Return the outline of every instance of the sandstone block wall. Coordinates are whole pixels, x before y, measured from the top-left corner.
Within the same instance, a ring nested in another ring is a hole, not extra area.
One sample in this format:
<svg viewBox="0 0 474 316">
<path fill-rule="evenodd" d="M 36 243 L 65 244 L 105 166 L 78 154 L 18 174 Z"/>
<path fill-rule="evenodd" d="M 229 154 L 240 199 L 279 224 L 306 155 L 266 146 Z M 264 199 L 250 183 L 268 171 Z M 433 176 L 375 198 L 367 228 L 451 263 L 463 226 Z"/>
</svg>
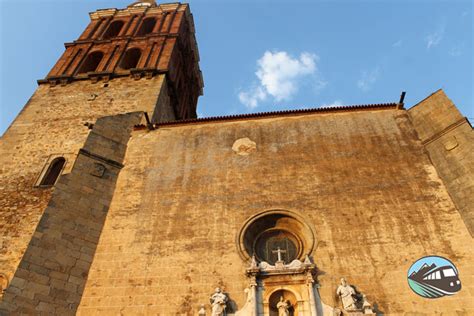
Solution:
<svg viewBox="0 0 474 316">
<path fill-rule="evenodd" d="M 188 4 L 173 3 L 157 5 L 153 3 L 149 6 L 129 6 L 124 9 L 110 9 L 98 10 L 90 14 L 91 22 L 78 40 L 65 44 L 66 50 L 44 80 L 37 81 L 40 85 L 25 107 L 0 140 L 0 298 L 3 289 L 13 275 L 38 222 L 51 196 L 52 187 L 37 187 L 52 160 L 61 156 L 67 160 L 61 174 L 68 174 L 71 170 L 78 152 L 88 135 L 90 126 L 100 117 L 136 111 L 146 111 L 155 122 L 194 118 L 198 96 L 202 94 L 203 85 L 193 20 Z M 129 49 L 139 50 L 139 55 L 132 58 L 134 62 L 127 66 L 123 64 Z M 141 32 L 148 18 L 155 19 L 152 29 Z M 110 32 L 114 23 L 124 23 L 119 33 Z M 91 53 L 98 57 L 90 59 Z"/>
<path fill-rule="evenodd" d="M 169 126 L 164 126 L 154 131 L 138 130 L 132 134 L 113 198 L 96 251 L 79 309 L 79 315 L 102 314 L 120 314 L 196 315 L 199 304 L 208 304 L 210 295 L 216 286 L 221 286 L 228 293 L 236 309 L 241 308 L 245 300 L 244 289 L 249 282 L 244 273 L 248 265 L 238 254 L 236 238 L 244 222 L 251 216 L 266 210 L 280 209 L 298 213 L 307 218 L 316 233 L 316 246 L 311 254 L 320 270 L 320 294 L 324 304 L 339 306 L 335 293 L 340 277 L 345 277 L 385 314 L 447 314 L 468 315 L 474 313 L 473 295 L 474 291 L 473 254 L 469 233 L 413 126 L 406 110 L 384 110 L 320 113 L 289 117 L 280 117 Z M 459 270 L 464 289 L 455 295 L 436 300 L 423 299 L 412 292 L 407 283 L 407 272 L 412 263 L 421 257 L 434 254 L 444 256 L 452 260 Z M 235 141 L 247 137 L 256 144 L 256 149 L 248 155 L 239 155 L 231 149 Z"/>
<path fill-rule="evenodd" d="M 415 106 L 408 111 L 420 138 L 432 162 L 444 183 L 472 236 L 474 236 L 474 132 L 468 120 L 462 116 L 455 106 L 441 89 Z"/>
<path fill-rule="evenodd" d="M 143 113 L 138 112 L 129 114 L 113 116 L 99 119 L 78 156 L 71 173 L 60 178 L 50 201 L 39 222 L 10 284 L 0 304 L 0 314 L 15 314 L 74 315 L 81 298 L 92 260 L 113 193 L 117 176 L 121 168 L 127 142 L 134 125 L 139 124 Z"/>
<path fill-rule="evenodd" d="M 47 84 L 40 85 L 25 107 L 5 133 L 0 139 L 0 274 L 4 274 L 8 279 L 12 277 L 39 220 L 51 196 L 51 188 L 40 188 L 35 186 L 42 171 L 55 156 L 63 156 L 67 159 L 63 174 L 69 173 L 78 153 L 89 133 L 89 128 L 83 125 L 87 122 L 94 123 L 98 117 L 141 110 L 146 111 L 152 116 L 157 104 L 163 103 L 163 109 L 154 113 L 156 119 L 172 120 L 174 116 L 169 104 L 169 98 L 162 93 L 167 93 L 164 74 L 149 79 L 134 80 L 130 78 L 117 78 L 107 83 L 102 82 L 93 84 L 89 81 L 76 81 L 64 86 L 51 86 Z"/>
</svg>

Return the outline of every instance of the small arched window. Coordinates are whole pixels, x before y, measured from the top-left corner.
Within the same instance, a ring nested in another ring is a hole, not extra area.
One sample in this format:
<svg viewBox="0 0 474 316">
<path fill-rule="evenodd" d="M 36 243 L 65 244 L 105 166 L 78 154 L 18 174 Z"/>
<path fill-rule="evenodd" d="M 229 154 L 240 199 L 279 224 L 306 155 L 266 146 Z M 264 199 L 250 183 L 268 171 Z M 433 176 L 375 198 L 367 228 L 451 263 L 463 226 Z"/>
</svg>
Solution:
<svg viewBox="0 0 474 316">
<path fill-rule="evenodd" d="M 140 59 L 141 55 L 141 50 L 137 48 L 132 48 L 128 50 L 127 50 L 123 57 L 121 62 L 119 66 L 122 69 L 127 70 L 132 68 L 136 68 Z"/>
<path fill-rule="evenodd" d="M 119 20 L 111 23 L 106 31 L 102 37 L 104 39 L 109 39 L 118 36 L 124 24 L 124 22 Z"/>
<path fill-rule="evenodd" d="M 148 18 L 144 19 L 136 35 L 139 36 L 143 36 L 152 33 L 155 25 L 156 23 L 156 19 L 154 18 Z"/>
<path fill-rule="evenodd" d="M 80 74 L 96 71 L 96 70 L 102 59 L 104 54 L 100 51 L 96 51 L 89 54 L 81 66 L 78 72 Z"/>
<path fill-rule="evenodd" d="M 54 185 L 62 170 L 66 161 L 64 157 L 58 157 L 53 160 L 50 164 L 40 183 L 40 186 L 50 186 Z"/>
</svg>

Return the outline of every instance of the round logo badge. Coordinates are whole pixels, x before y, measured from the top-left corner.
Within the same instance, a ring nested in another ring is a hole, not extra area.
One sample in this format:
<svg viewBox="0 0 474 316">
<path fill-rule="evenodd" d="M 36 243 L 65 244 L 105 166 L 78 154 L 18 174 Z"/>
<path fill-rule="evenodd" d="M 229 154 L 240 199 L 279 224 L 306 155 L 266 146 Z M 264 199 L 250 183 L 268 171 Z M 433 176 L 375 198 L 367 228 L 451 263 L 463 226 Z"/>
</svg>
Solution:
<svg viewBox="0 0 474 316">
<path fill-rule="evenodd" d="M 408 271 L 408 283 L 411 289 L 417 294 L 425 298 L 438 298 L 447 295 L 452 295 L 461 290 L 461 282 L 459 278 L 458 271 L 454 264 L 448 259 L 438 256 L 428 256 L 419 259 L 412 265 Z"/>
</svg>

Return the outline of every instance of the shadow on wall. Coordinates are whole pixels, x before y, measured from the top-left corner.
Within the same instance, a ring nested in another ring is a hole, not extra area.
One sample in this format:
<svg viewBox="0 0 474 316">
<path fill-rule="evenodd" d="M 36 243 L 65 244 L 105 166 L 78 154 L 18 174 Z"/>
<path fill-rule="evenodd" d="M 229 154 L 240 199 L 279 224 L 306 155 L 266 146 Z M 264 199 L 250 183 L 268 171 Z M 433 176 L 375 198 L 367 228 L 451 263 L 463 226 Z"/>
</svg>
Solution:
<svg viewBox="0 0 474 316">
<path fill-rule="evenodd" d="M 0 273 L 0 300 L 3 296 L 3 294 L 6 289 L 7 288 L 9 284 L 9 280 L 6 274 L 2 273 Z"/>
<path fill-rule="evenodd" d="M 226 314 L 234 314 L 238 311 L 238 307 L 236 301 L 231 298 L 229 293 L 225 292 L 224 293 L 228 299 L 226 306 Z"/>
</svg>

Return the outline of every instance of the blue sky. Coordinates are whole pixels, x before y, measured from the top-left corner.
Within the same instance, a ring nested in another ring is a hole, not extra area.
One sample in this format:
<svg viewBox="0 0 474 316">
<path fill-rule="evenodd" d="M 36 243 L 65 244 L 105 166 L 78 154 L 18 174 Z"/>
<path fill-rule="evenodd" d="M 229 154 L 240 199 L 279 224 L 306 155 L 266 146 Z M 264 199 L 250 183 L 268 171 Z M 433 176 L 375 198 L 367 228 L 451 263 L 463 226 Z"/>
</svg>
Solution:
<svg viewBox="0 0 474 316">
<path fill-rule="evenodd" d="M 203 97 L 199 99 L 198 112 L 199 116 L 209 116 L 323 106 L 397 102 L 401 91 L 407 91 L 405 102 L 408 108 L 438 89 L 442 87 L 466 117 L 474 118 L 473 90 L 473 2 L 460 0 L 440 1 L 434 0 L 322 1 L 238 1 L 190 0 L 190 4 L 194 17 L 205 85 Z M 1 108 L 0 133 L 5 130 L 36 89 L 36 79 L 44 78 L 64 50 L 63 43 L 75 40 L 89 22 L 88 12 L 101 8 L 122 8 L 133 1 L 55 0 L 0 0 L 0 104 Z"/>
</svg>

